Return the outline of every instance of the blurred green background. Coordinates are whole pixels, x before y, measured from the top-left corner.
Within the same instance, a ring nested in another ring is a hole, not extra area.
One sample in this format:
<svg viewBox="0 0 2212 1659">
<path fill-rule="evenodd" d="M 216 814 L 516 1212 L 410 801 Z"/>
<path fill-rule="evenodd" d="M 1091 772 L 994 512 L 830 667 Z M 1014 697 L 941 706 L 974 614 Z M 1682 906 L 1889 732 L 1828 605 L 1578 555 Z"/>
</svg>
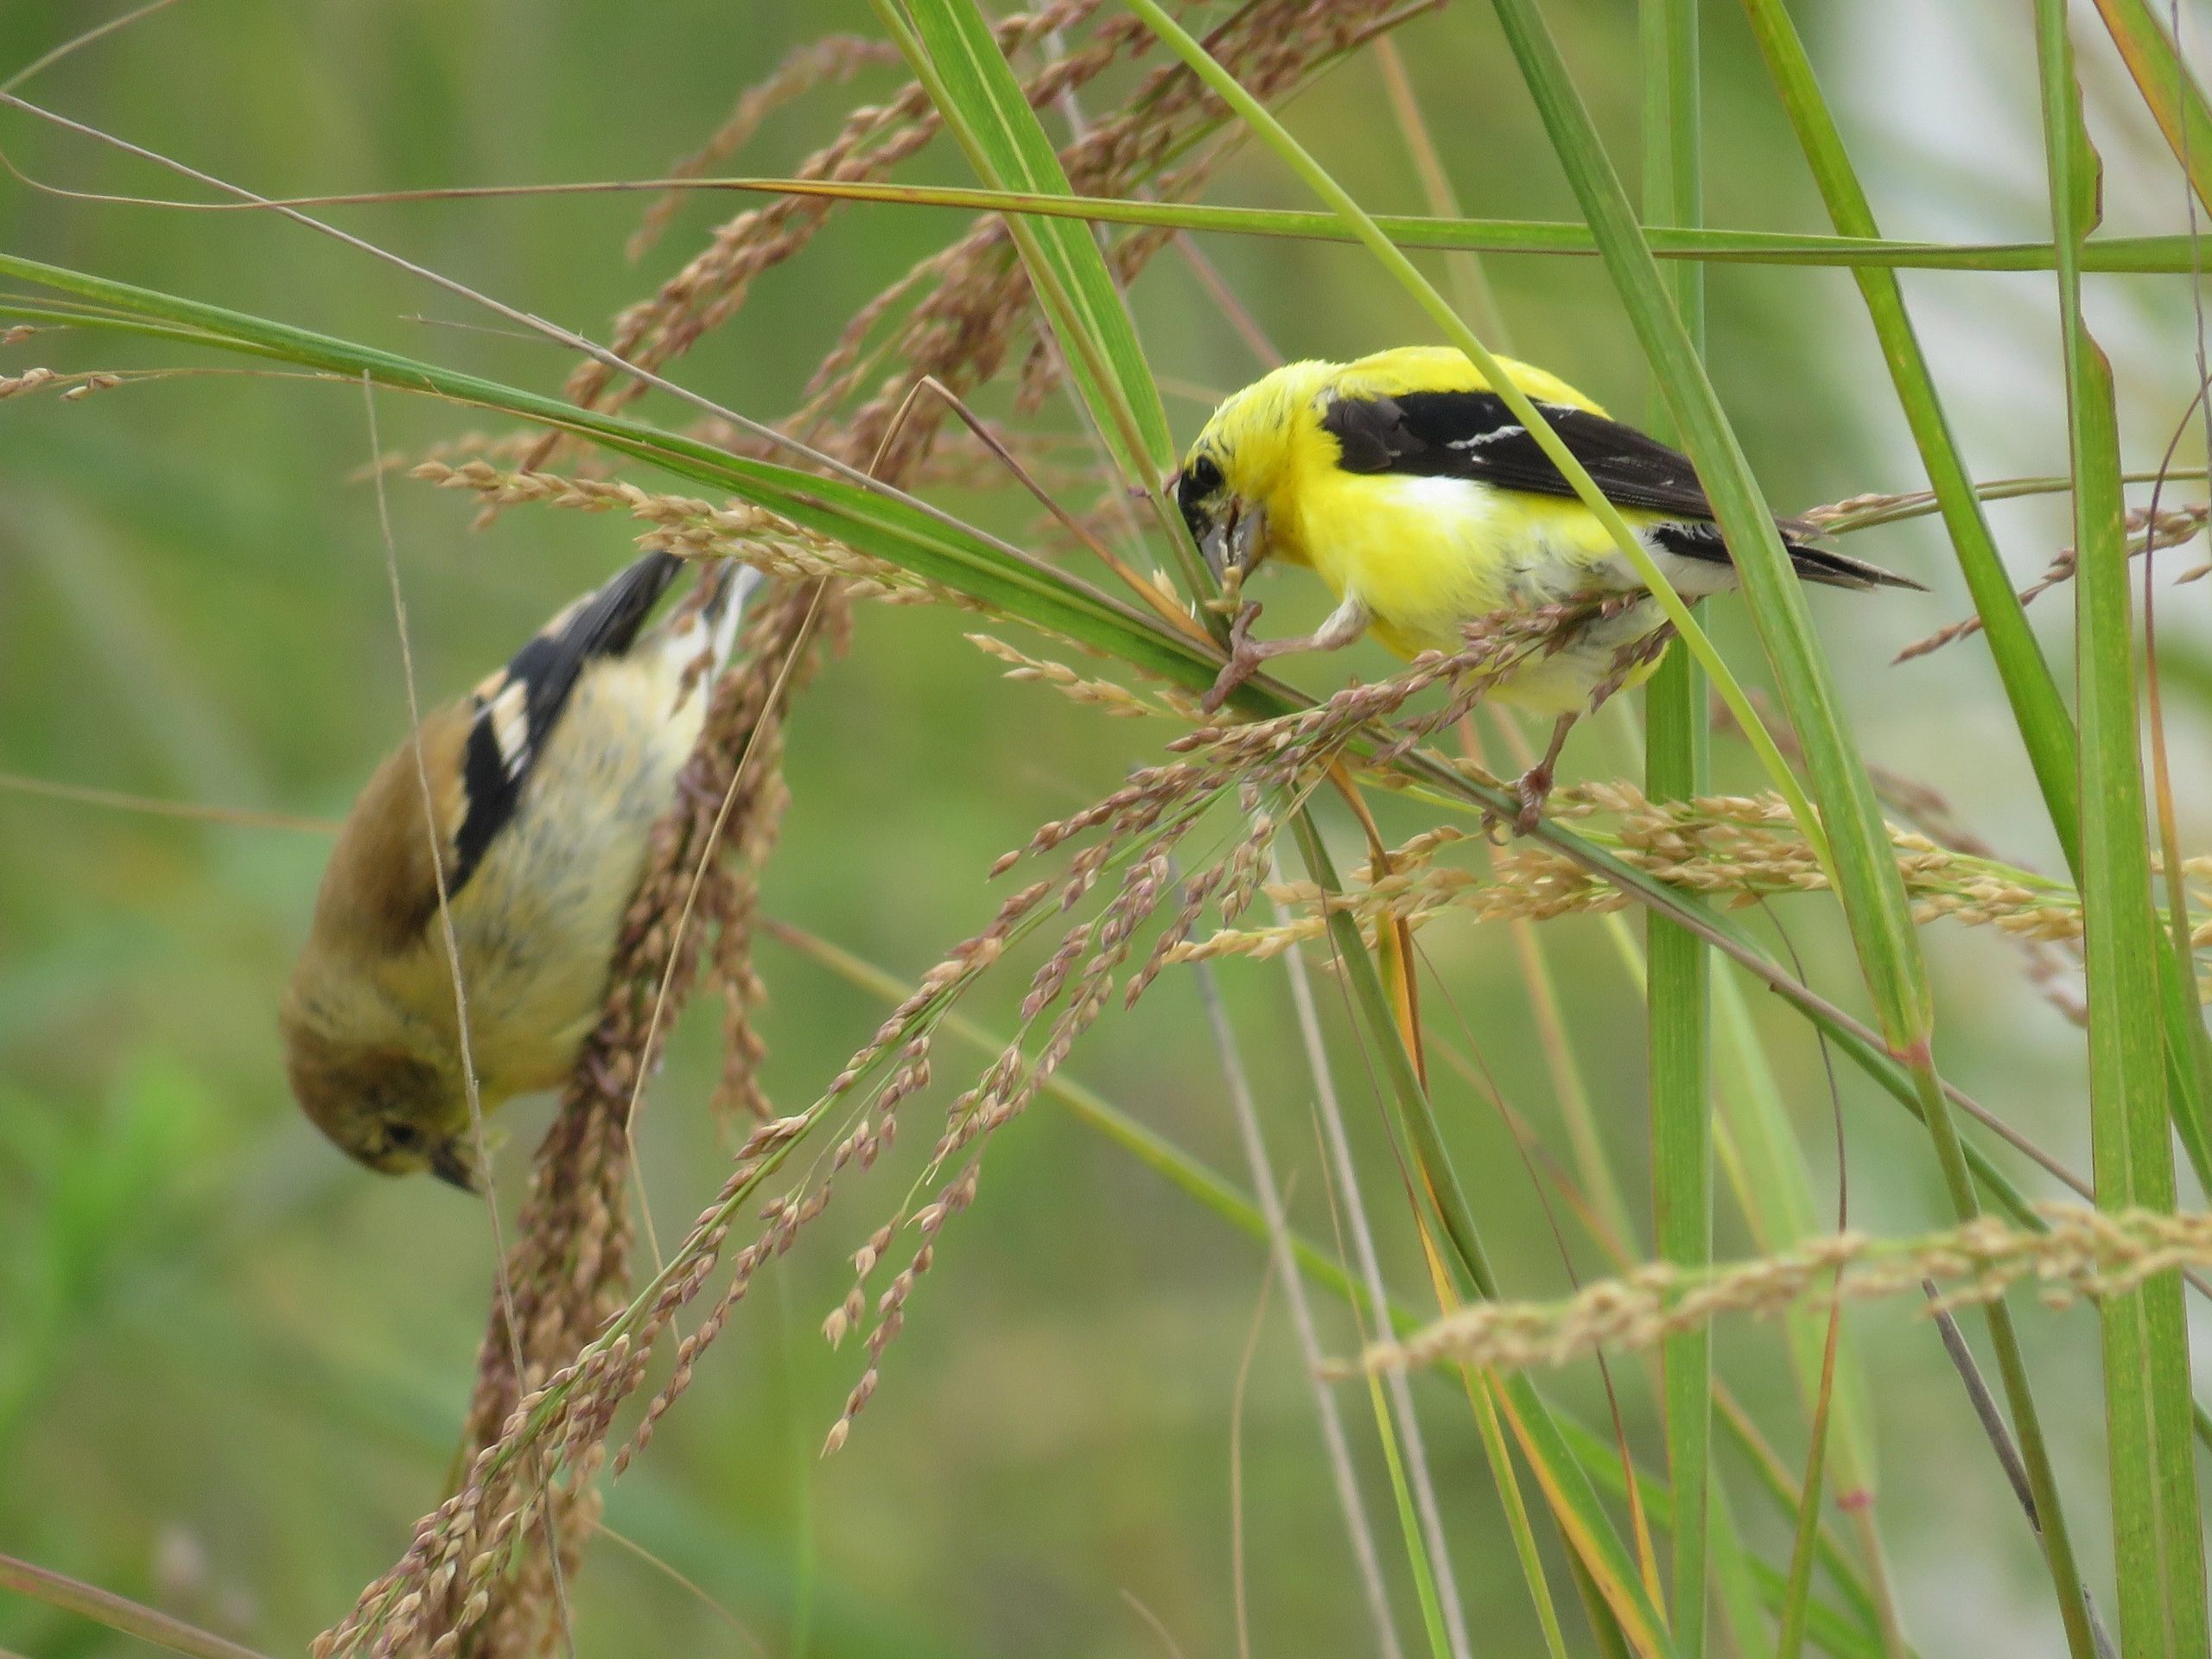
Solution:
<svg viewBox="0 0 2212 1659">
<path fill-rule="evenodd" d="M 333 1154 L 296 1114 L 283 1089 L 273 1012 L 325 844 L 312 835 L 149 817 L 0 790 L 0 1548 L 169 1609 L 270 1652 L 296 1651 L 397 1555 L 442 1489 L 484 1315 L 492 1254 L 482 1211 L 431 1182 L 385 1183 Z M 816 1456 L 860 1364 L 817 1333 L 850 1281 L 845 1254 L 890 1213 L 928 1137 L 912 1138 L 765 1274 L 646 1457 L 607 1494 L 608 1523 L 694 1580 L 779 1655 L 1157 1654 L 1154 1613 L 1187 1655 L 1233 1649 L 1229 1424 L 1240 1351 L 1258 1296 L 1262 1253 L 1046 1103 L 995 1143 L 978 1205 L 948 1233 L 849 1447 Z M 0 406 L 0 772 L 148 796 L 330 817 L 398 735 L 405 705 L 371 490 L 361 399 L 346 388 L 225 372 Z M 868 18 L 865 5 L 192 0 L 81 53 L 24 95 L 270 194 L 651 175 L 692 148 L 791 44 Z M 1039 689 L 1010 686 L 960 638 L 965 618 L 864 610 L 852 652 L 799 704 L 789 760 L 793 803 L 766 908 L 911 980 L 996 902 L 990 859 L 1114 785 L 1164 731 L 1099 719 Z M 2002 0 L 1802 8 L 1887 229 L 1949 240 L 2044 236 L 2031 45 L 2024 15 Z M 0 240 L 10 250 L 553 389 L 569 365 L 552 347 L 484 331 L 452 298 L 296 227 L 243 215 L 70 201 L 0 180 Z M 1924 1650 L 2058 1650 L 2036 1550 L 1929 1330 L 1891 1306 L 1855 1314 L 1885 1451 L 1877 1508 Z M 1785 509 L 1923 481 L 1845 275 L 1719 269 L 1711 280 L 1714 371 L 1773 499 Z M 1892 671 L 1897 647 L 1967 612 L 1941 533 L 1929 521 L 1862 537 L 1853 548 L 1929 583 L 1929 594 L 1814 601 L 1869 757 L 1940 786 L 2008 855 L 2056 863 L 1993 673 L 1977 645 Z M 391 501 L 426 698 L 453 696 L 622 559 L 629 531 L 612 519 L 509 511 L 472 535 L 471 503 L 402 480 Z M 615 308 L 652 290 L 728 210 L 690 201 L 638 269 L 621 248 L 637 198 L 346 209 L 348 227 L 500 297 L 601 337 Z M 1281 1310 L 1273 1305 L 1243 1414 L 1246 1573 L 1257 1651 L 1359 1651 L 1367 1637 Z M 2051 284 L 2045 276 L 1916 276 L 1908 283 L 1971 459 L 1985 476 L 2063 469 Z M 857 207 L 674 371 L 711 397 L 773 417 L 791 404 L 850 312 L 965 219 Z M 2077 1165 L 2087 1160 L 2079 1037 L 2024 987 L 2013 953 L 1992 937 L 1934 929 L 1944 1061 L 1951 1076 Z M 1414 22 L 1402 43 L 1465 211 L 1570 218 L 1573 210 L 1485 7 Z M 1092 1034 L 1071 1072 L 1224 1171 L 1240 1170 L 1218 1073 L 1185 974 Z M 1207 245 L 1236 292 L 1294 355 L 1348 355 L 1427 336 L 1409 303 L 1351 249 L 1215 240 Z M 1714 6 L 1707 73 L 1712 219 L 1723 226 L 1826 229 L 1732 7 Z M 1646 405 L 1642 362 L 1593 261 L 1491 261 L 1514 348 L 1636 417 Z M 1465 1403 L 1421 1383 L 1461 1585 L 1484 1653 L 1540 1649 Z M 1641 1004 L 1596 924 L 1551 925 L 1569 1018 L 1621 1167 L 1641 1180 L 1644 1100 Z M 1557 1141 L 1541 1056 L 1504 936 L 1450 922 L 1422 936 L 1450 1009 L 1516 1109 Z M 2183 279 L 2102 279 L 2092 315 L 2120 369 L 2130 465 L 2152 465 L 2192 382 Z M 763 944 L 769 1089 L 787 1109 L 808 1101 L 875 1026 L 880 1007 L 787 950 Z M 610 1544 L 577 1586 L 581 1651 L 743 1653 L 747 1641 L 662 1572 Z M 1446 1071 L 1438 1090 L 1508 1284 L 1526 1295 L 1567 1281 L 1520 1158 L 1489 1103 Z M 1295 1209 L 1315 1236 L 1331 1236 L 1281 969 L 1234 963 L 1224 971 Z M 711 1015 L 687 1020 L 640 1130 L 649 1192 L 664 1237 L 713 1192 L 724 1166 L 699 1106 L 716 1061 Z M 1294 125 L 1370 207 L 1420 211 L 1374 65 L 1355 62 L 1294 109 Z M 1855 1220 L 1872 1230 L 1935 1225 L 1943 1212 L 1917 1127 L 1851 1076 L 1843 1078 Z M 2084 51 L 2117 231 L 2180 227 L 2171 162 L 2101 41 Z M 1163 257 L 1137 286 L 1137 316 L 1166 377 L 1222 392 L 1257 367 L 1186 270 Z M 2101 1414 L 2090 1316 L 2025 1322 L 2063 1478 L 2101 1510 Z M 1629 0 L 1546 8 L 1632 175 L 1637 55 Z M 82 190 L 184 194 L 180 181 L 7 111 L 0 145 L 33 178 Z M 1802 1431 L 1775 1332 L 1725 1329 L 1719 1364 L 1794 1465 Z M 2177 753 L 2202 753 L 2209 672 L 2202 588 L 2161 613 Z M 772 117 L 733 171 L 786 173 L 861 100 L 898 83 L 877 70 Z M 1345 1093 L 1401 1288 L 1422 1285 L 1356 1046 L 1340 1046 Z M 1804 1143 L 1831 1178 L 1829 1103 L 1805 1028 L 1761 1008 Z M 41 1656 L 138 1651 L 83 1623 L 0 1594 L 0 1647 Z M 0 372 L 181 361 L 118 339 L 41 335 L 0 355 Z M 0 8 L 0 74 L 91 21 L 73 0 Z M 2066 540 L 2062 502 L 1996 509 L 2014 569 L 2024 581 Z M 1824 901 L 1779 908 L 1817 986 L 1855 988 Z M 460 412 L 391 395 L 378 415 L 390 448 L 415 452 L 467 429 Z M 1263 156 L 1246 154 L 1212 191 L 1218 200 L 1303 206 Z M 1578 737 L 1567 776 L 1619 775 L 1627 759 L 1610 721 Z M 525 1102 L 509 1118 L 502 1185 L 512 1196 L 546 1111 Z M 1640 1452 L 1658 1456 L 1648 1372 L 1616 1367 Z M 1344 1395 L 1386 1541 L 1387 1492 L 1363 1402 Z M 1720 1454 L 1751 1535 L 1787 1552 L 1732 1453 Z M 1272 629 L 1319 613 L 1294 577 L 1267 594 Z M 1604 1394 L 1588 1367 L 1546 1385 L 1601 1421 Z M 1017 977 L 986 986 L 969 1012 L 1004 1029 Z M 902 177 L 964 181 L 957 156 L 934 148 Z M 1738 613 L 1717 607 L 1719 637 L 1739 661 L 1756 654 Z M 2201 832 L 2206 772 L 2183 764 L 2184 819 Z M 2066 601 L 2035 613 L 2063 662 Z M 2110 1553 L 2095 1524 L 2080 1540 L 2093 1575 Z M 1723 1194 L 1723 1255 L 1749 1248 Z M 1723 781 L 1751 785 L 1740 752 L 1724 741 Z"/>
</svg>

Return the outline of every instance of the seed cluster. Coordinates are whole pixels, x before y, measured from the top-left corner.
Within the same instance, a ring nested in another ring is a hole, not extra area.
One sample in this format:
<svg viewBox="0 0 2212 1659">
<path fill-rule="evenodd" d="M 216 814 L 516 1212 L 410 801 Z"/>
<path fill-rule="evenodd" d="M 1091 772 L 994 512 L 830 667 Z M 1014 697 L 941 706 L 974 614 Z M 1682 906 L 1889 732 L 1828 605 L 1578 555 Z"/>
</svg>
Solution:
<svg viewBox="0 0 2212 1659">
<path fill-rule="evenodd" d="M 2133 508 L 2125 516 L 2128 556 L 2139 556 L 2189 543 L 2205 529 L 2209 505 L 2200 503 L 2176 508 Z M 1979 615 L 1961 620 L 1901 649 L 1892 662 L 1902 663 L 1923 656 L 1981 630 Z M 2018 594 L 2024 606 L 2073 578 L 2077 568 L 2077 550 L 2069 546 L 2058 553 L 2038 580 Z M 2178 580 L 2184 582 L 2200 579 L 2212 569 L 2209 565 L 2189 571 Z"/>
<path fill-rule="evenodd" d="M 1910 1294 L 1927 1282 L 1948 1287 L 1936 1307 L 1948 1308 L 1996 1300 L 2019 1282 L 2033 1282 L 2050 1306 L 2126 1293 L 2159 1274 L 2212 1263 L 2212 1212 L 2101 1211 L 2077 1204 L 2038 1205 L 2046 1230 L 2030 1230 L 1985 1216 L 1948 1231 L 1911 1240 L 1884 1240 L 1850 1231 L 1827 1235 L 1770 1257 L 1702 1271 L 1658 1261 L 1619 1277 L 1593 1283 L 1564 1302 L 1482 1302 L 1453 1313 L 1402 1343 L 1376 1344 L 1362 1355 L 1360 1367 L 1376 1372 L 1450 1363 L 1508 1370 L 1560 1364 L 1592 1351 L 1649 1348 L 1726 1313 L 1770 1317 L 1795 1306 Z"/>
<path fill-rule="evenodd" d="M 1448 827 L 1418 835 L 1389 855 L 1388 874 L 1362 869 L 1360 887 L 1327 899 L 1310 882 L 1269 886 L 1269 895 L 1304 912 L 1288 923 L 1262 929 L 1222 931 L 1173 948 L 1174 960 L 1202 960 L 1242 955 L 1267 958 L 1323 933 L 1330 912 L 1351 914 L 1371 937 L 1379 918 L 1389 917 L 1419 927 L 1449 912 L 1481 920 L 1542 919 L 1624 908 L 1630 895 L 1547 848 L 1527 842 L 1497 849 L 1488 874 L 1438 861 L 1444 850 L 1469 838 L 1467 831 Z M 1739 906 L 1779 893 L 1825 890 L 1827 880 L 1779 796 L 1706 797 L 1656 804 L 1626 784 L 1605 783 L 1561 789 L 1552 797 L 1552 815 L 1569 822 L 1609 815 L 1616 823 L 1594 836 L 1626 862 L 1667 883 Z M 1945 918 L 2036 943 L 2075 945 L 2082 937 L 2082 906 L 2074 888 L 1893 826 L 1891 838 L 1917 922 Z M 2212 949 L 2212 921 L 2193 930 L 2197 950 Z M 2199 879 L 2212 860 L 2187 860 L 2184 873 Z"/>
</svg>

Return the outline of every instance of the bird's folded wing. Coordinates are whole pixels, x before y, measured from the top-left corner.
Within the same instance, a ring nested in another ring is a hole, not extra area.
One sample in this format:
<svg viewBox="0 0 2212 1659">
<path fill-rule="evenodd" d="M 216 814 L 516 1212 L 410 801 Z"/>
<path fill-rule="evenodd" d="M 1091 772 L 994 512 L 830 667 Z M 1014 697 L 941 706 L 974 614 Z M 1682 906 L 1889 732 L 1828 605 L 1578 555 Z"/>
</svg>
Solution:
<svg viewBox="0 0 2212 1659">
<path fill-rule="evenodd" d="M 683 561 L 665 552 L 652 552 L 636 561 L 601 588 L 565 609 L 520 649 L 505 666 L 480 683 L 470 698 L 471 721 L 462 766 L 466 804 L 454 834 L 454 861 L 447 876 L 452 892 L 462 887 L 499 831 L 510 821 L 546 740 L 560 718 L 583 667 L 594 658 L 621 655 L 629 650 L 646 618 L 680 568 Z"/>
<path fill-rule="evenodd" d="M 1345 471 L 1464 478 L 1506 489 L 1560 496 L 1574 493 L 1566 479 L 1495 391 L 1414 391 L 1391 396 L 1338 398 L 1324 413 L 1322 423 L 1338 441 Z M 1637 430 L 1586 410 L 1563 404 L 1539 403 L 1541 412 L 1605 496 L 1617 505 L 1702 520 L 1713 518 L 1713 509 L 1687 456 Z"/>
</svg>

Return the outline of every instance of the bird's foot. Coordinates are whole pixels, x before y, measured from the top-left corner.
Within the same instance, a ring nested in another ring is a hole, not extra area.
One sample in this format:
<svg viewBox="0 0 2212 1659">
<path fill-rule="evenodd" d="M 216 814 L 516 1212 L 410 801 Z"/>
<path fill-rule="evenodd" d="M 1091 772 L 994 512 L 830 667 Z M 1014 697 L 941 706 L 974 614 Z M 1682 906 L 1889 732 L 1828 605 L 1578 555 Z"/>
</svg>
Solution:
<svg viewBox="0 0 2212 1659">
<path fill-rule="evenodd" d="M 1515 794 L 1520 804 L 1518 812 L 1511 822 L 1516 835 L 1525 836 L 1533 833 L 1540 823 L 1542 809 L 1554 785 L 1554 774 L 1550 764 L 1538 764 L 1523 773 L 1515 785 Z"/>
<path fill-rule="evenodd" d="M 1209 715 L 1216 713 L 1233 693 L 1260 668 L 1268 653 L 1249 637 L 1251 626 L 1262 607 L 1255 601 L 1243 607 L 1231 626 L 1229 656 L 1215 682 L 1199 702 L 1202 712 Z"/>
</svg>

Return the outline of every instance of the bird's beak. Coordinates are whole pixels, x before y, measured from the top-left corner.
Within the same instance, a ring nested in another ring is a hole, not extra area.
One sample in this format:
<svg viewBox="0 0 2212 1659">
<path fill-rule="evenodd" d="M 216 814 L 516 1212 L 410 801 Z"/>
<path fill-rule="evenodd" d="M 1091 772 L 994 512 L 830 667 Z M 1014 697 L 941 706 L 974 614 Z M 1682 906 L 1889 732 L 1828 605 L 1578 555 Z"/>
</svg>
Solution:
<svg viewBox="0 0 2212 1659">
<path fill-rule="evenodd" d="M 1226 534 L 1225 555 L 1227 564 L 1249 574 L 1255 566 L 1262 554 L 1262 544 L 1267 517 L 1263 507 L 1244 507 L 1241 504 L 1230 519 Z"/>
<path fill-rule="evenodd" d="M 1224 579 L 1229 561 L 1228 551 L 1234 520 L 1230 518 L 1214 523 L 1199 543 L 1204 560 L 1217 582 Z"/>
<path fill-rule="evenodd" d="M 1224 516 L 1212 526 L 1200 544 L 1203 556 L 1217 580 L 1225 580 L 1229 569 L 1236 568 L 1249 571 L 1265 522 L 1264 510 L 1247 507 L 1241 502 L 1232 499 Z"/>
<path fill-rule="evenodd" d="M 441 1142 L 433 1152 L 429 1162 L 430 1172 L 441 1180 L 463 1192 L 480 1196 L 484 1189 L 472 1154 L 457 1136 Z"/>
</svg>

